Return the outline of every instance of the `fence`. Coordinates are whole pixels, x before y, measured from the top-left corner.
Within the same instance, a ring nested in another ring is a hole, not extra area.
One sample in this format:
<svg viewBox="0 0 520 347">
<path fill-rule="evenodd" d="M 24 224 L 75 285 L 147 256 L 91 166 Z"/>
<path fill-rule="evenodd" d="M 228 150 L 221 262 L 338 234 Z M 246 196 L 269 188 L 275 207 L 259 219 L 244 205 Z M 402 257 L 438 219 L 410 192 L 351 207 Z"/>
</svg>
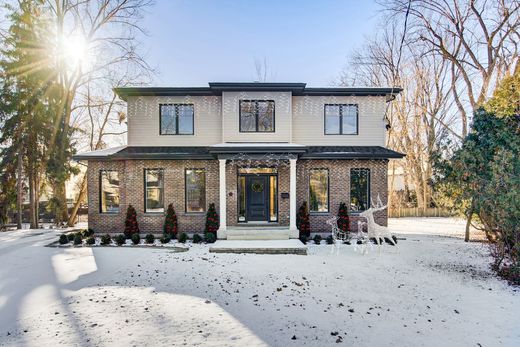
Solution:
<svg viewBox="0 0 520 347">
<path fill-rule="evenodd" d="M 409 208 L 407 207 L 397 208 L 389 209 L 389 218 L 412 217 L 448 217 L 453 216 L 453 213 L 446 209 L 440 208 L 426 208 L 426 209 L 414 207 Z"/>
</svg>

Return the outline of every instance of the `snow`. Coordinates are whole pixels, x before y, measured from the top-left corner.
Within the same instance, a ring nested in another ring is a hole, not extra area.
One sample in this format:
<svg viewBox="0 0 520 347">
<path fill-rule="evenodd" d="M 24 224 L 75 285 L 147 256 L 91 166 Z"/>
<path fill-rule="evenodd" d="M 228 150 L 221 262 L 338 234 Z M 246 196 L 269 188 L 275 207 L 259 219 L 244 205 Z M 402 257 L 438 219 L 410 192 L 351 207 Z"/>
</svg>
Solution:
<svg viewBox="0 0 520 347">
<path fill-rule="evenodd" d="M 490 270 L 487 244 L 474 242 L 465 244 L 459 237 L 460 225 L 447 219 L 390 220 L 391 229 L 401 231 L 398 247 L 384 246 L 380 255 L 376 248 L 365 255 L 353 251 L 353 246 L 343 246 L 338 254 L 330 254 L 331 246 L 308 244 L 308 256 L 290 255 L 220 254 L 208 253 L 208 245 L 190 245 L 189 252 L 177 253 L 165 248 L 98 247 L 54 248 L 43 246 L 57 239 L 59 233 L 52 230 L 0 232 L 0 345 L 12 346 L 73 345 L 85 346 L 118 345 L 299 346 L 320 346 L 334 344 L 337 340 L 341 345 L 428 346 L 498 346 L 520 346 L 518 319 L 520 308 L 519 291 L 494 276 Z M 438 225 L 434 235 L 428 234 L 430 225 Z"/>
</svg>

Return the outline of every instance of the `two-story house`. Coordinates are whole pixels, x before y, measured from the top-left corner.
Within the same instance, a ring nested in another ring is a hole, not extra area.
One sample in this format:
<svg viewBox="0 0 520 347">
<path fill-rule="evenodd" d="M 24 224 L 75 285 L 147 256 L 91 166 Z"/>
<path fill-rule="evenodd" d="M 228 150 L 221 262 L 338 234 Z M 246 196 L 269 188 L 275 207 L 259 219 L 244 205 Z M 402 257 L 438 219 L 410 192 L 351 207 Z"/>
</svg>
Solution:
<svg viewBox="0 0 520 347">
<path fill-rule="evenodd" d="M 210 203 L 215 203 L 221 219 L 217 238 L 297 238 L 297 210 L 305 200 L 308 204 L 312 232 L 331 231 L 325 221 L 338 212 L 339 203 L 343 202 L 350 206 L 352 229 L 356 228 L 356 214 L 370 207 L 371 200 L 379 196 L 384 203 L 387 199 L 387 165 L 390 158 L 403 158 L 402 154 L 385 148 L 386 125 L 385 116 L 387 104 L 402 89 L 396 88 L 308 88 L 305 83 L 209 83 L 208 87 L 186 88 L 116 88 L 115 92 L 128 104 L 128 146 L 77 154 L 74 159 L 88 161 L 89 226 L 97 232 L 121 233 L 124 228 L 125 213 L 129 203 L 136 208 L 141 232 L 162 233 L 166 208 L 171 202 L 177 212 L 179 231 L 203 233 L 205 224 L 205 214 Z M 378 223 L 387 225 L 386 211 L 375 215 Z"/>
</svg>

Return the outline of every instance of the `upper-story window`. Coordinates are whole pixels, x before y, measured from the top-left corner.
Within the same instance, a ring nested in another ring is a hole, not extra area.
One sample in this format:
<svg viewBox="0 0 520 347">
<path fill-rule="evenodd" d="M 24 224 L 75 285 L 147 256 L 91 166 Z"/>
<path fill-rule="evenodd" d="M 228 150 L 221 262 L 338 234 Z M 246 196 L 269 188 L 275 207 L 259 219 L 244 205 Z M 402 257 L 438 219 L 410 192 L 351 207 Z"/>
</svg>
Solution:
<svg viewBox="0 0 520 347">
<path fill-rule="evenodd" d="M 192 104 L 162 104 L 160 107 L 160 135 L 194 135 L 194 108 Z"/>
<path fill-rule="evenodd" d="M 240 132 L 275 132 L 275 102 L 271 100 L 240 100 Z"/>
<path fill-rule="evenodd" d="M 325 135 L 358 135 L 358 105 L 352 104 L 330 104 L 325 106 Z"/>
</svg>

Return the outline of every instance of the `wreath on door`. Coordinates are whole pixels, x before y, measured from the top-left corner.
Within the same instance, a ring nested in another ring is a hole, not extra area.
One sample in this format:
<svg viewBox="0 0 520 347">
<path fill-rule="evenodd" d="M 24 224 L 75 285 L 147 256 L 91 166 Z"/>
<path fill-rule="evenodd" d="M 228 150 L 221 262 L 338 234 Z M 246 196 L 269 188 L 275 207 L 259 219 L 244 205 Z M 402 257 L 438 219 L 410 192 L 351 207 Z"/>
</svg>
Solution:
<svg viewBox="0 0 520 347">
<path fill-rule="evenodd" d="M 263 186 L 262 184 L 258 182 L 254 182 L 251 187 L 253 192 L 257 192 L 258 193 L 263 191 Z"/>
</svg>

